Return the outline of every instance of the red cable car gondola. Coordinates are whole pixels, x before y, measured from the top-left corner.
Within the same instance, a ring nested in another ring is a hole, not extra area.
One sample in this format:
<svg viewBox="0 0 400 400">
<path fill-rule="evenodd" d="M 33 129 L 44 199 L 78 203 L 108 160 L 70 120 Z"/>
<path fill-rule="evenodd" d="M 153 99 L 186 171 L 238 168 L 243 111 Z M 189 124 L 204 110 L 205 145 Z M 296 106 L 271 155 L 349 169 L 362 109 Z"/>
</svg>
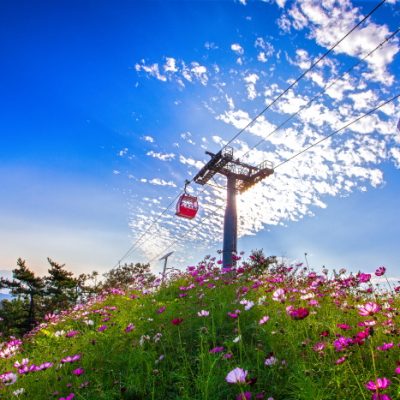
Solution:
<svg viewBox="0 0 400 400">
<path fill-rule="evenodd" d="M 176 214 L 177 216 L 189 219 L 193 219 L 196 215 L 198 210 L 198 204 L 197 197 L 193 196 L 190 195 L 186 193 L 186 187 L 188 183 L 186 183 L 184 193 L 180 196 L 178 201 L 176 205 Z"/>
</svg>

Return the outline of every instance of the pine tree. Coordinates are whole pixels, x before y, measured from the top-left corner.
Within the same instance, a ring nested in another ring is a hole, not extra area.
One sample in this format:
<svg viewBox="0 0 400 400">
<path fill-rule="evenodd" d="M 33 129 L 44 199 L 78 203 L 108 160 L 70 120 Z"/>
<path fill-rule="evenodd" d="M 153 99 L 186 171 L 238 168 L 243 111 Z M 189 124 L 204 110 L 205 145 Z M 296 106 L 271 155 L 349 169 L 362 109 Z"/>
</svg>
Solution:
<svg viewBox="0 0 400 400">
<path fill-rule="evenodd" d="M 65 264 L 61 265 L 49 258 L 48 259 L 50 266 L 48 270 L 48 275 L 44 279 L 45 283 L 46 305 L 49 311 L 53 312 L 67 309 L 75 304 L 78 297 L 77 289 L 78 285 L 78 280 L 73 277 L 73 273 L 65 269 Z"/>
<path fill-rule="evenodd" d="M 25 264 L 25 261 L 20 258 L 17 261 L 18 268 L 13 270 L 13 280 L 11 280 L 0 278 L 0 288 L 8 288 L 14 296 L 22 297 L 26 302 L 27 306 L 26 313 L 26 318 L 21 328 L 22 332 L 26 332 L 33 328 L 36 322 L 38 308 L 41 308 L 44 292 L 44 283 L 42 278 L 36 276 Z"/>
</svg>

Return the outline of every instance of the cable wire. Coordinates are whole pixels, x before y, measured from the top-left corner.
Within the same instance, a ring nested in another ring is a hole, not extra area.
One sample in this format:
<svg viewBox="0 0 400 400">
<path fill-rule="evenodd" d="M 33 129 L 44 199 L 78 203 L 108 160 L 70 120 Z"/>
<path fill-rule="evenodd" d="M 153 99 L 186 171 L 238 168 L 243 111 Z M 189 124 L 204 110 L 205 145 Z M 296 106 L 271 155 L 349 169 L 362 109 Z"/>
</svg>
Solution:
<svg viewBox="0 0 400 400">
<path fill-rule="evenodd" d="M 277 165 L 274 170 L 278 169 L 287 163 L 291 161 L 297 157 L 302 154 L 338 133 L 349 127 L 355 123 L 366 117 L 370 115 L 376 111 L 400 97 L 400 94 L 397 94 L 384 102 L 365 113 L 351 121 L 347 123 L 340 128 L 334 131 L 330 134 L 322 138 L 293 155 Z M 190 229 L 182 236 L 178 238 L 165 248 L 163 250 L 160 254 L 153 258 L 148 261 L 149 264 L 159 258 L 164 252 L 170 248 L 179 241 L 181 241 L 190 233 L 201 227 L 202 223 L 206 218 L 206 216 L 200 220 L 198 225 L 194 229 Z M 216 214 L 224 205 L 223 203 L 222 205 L 214 209 L 214 211 L 210 214 L 212 215 Z"/>
<path fill-rule="evenodd" d="M 349 31 L 338 41 L 321 56 L 317 60 L 312 63 L 310 67 L 306 70 L 293 82 L 282 92 L 267 106 L 260 112 L 243 128 L 236 133 L 221 149 L 222 150 L 225 148 L 236 139 L 246 130 L 255 123 L 255 121 L 269 109 L 314 68 L 319 63 L 325 58 L 343 41 L 364 22 L 380 7 L 386 2 L 386 0 L 382 0 L 363 18 Z M 175 198 L 163 211 L 157 218 L 130 247 L 122 257 L 118 261 L 113 268 L 117 266 L 136 249 L 140 241 L 161 218 L 169 209 L 181 195 L 184 192 L 180 192 Z M 187 182 L 191 184 L 194 178 Z M 205 192 L 205 187 L 204 189 L 201 193 Z"/>
</svg>

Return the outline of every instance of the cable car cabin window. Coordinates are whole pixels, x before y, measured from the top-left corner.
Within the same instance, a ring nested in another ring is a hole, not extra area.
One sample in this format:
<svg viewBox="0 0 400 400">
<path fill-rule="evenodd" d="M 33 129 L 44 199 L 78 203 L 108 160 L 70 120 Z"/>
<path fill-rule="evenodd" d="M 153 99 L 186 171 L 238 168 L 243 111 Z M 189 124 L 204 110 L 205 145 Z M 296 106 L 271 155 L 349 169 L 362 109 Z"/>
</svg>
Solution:
<svg viewBox="0 0 400 400">
<path fill-rule="evenodd" d="M 187 194 L 183 194 L 179 199 L 176 206 L 176 215 L 185 218 L 191 219 L 195 217 L 197 213 L 198 209 L 198 204 L 197 197 L 191 196 Z"/>
</svg>

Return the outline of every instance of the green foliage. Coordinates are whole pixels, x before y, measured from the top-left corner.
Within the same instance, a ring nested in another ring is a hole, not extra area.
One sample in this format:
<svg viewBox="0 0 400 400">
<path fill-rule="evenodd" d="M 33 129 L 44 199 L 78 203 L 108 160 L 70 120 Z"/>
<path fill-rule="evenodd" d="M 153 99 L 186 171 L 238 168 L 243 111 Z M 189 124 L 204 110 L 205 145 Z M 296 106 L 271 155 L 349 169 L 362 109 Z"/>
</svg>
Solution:
<svg viewBox="0 0 400 400">
<path fill-rule="evenodd" d="M 73 273 L 66 270 L 65 265 L 61 265 L 48 258 L 48 260 L 50 267 L 48 271 L 48 275 L 44 278 L 45 286 L 46 307 L 49 312 L 53 312 L 56 310 L 65 310 L 74 305 L 78 297 L 78 280 L 73 277 Z"/>
<path fill-rule="evenodd" d="M 137 285 L 141 286 L 144 285 L 149 285 L 156 279 L 155 275 L 151 273 L 150 264 L 145 264 L 137 263 L 135 264 L 131 263 L 116 267 L 104 275 L 106 279 L 103 285 L 104 289 L 116 287 L 121 288 L 126 290 L 130 287 Z"/>
</svg>

